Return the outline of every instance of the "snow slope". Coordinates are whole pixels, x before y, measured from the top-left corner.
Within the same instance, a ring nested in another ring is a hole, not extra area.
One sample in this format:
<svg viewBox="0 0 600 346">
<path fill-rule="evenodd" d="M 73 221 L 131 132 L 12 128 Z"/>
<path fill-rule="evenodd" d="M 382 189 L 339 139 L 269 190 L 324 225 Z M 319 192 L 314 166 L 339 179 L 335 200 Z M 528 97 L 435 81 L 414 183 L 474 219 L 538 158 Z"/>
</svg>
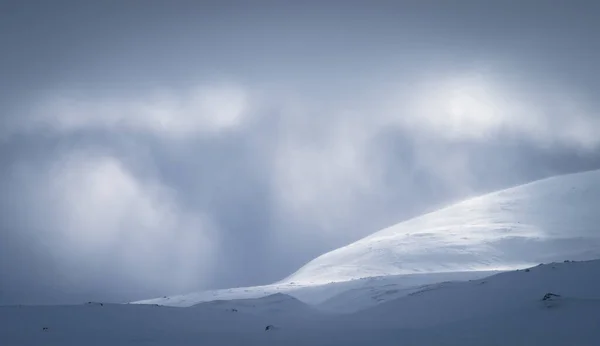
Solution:
<svg viewBox="0 0 600 346">
<path fill-rule="evenodd" d="M 441 283 L 455 282 L 478 279 L 492 275 L 496 273 L 492 271 L 478 271 L 474 272 L 458 272 L 423 274 L 412 274 L 388 276 L 377 277 L 361 279 L 362 285 L 354 288 L 347 287 L 341 292 L 315 305 L 322 311 L 338 313 L 347 313 L 354 312 L 369 308 L 413 293 L 422 290 L 423 287 L 434 284 Z"/>
<path fill-rule="evenodd" d="M 415 218 L 380 231 L 349 245 L 321 255 L 281 282 L 312 283 L 322 283 L 334 281 L 344 281 L 361 277 L 421 273 L 517 269 L 543 262 L 566 259 L 588 259 L 600 257 L 600 191 L 600 171 L 592 171 L 550 178 L 467 200 L 438 211 Z"/>
<path fill-rule="evenodd" d="M 321 304 L 324 309 L 349 312 L 379 304 L 384 301 L 408 294 L 416 287 L 441 281 L 474 279 L 486 276 L 489 272 L 522 268 L 540 263 L 567 259 L 580 260 L 600 258 L 600 195 L 600 170 L 549 178 L 471 199 L 401 223 L 380 231 L 349 245 L 325 254 L 313 260 L 285 279 L 270 285 L 200 292 L 184 295 L 140 301 L 135 303 L 177 306 L 189 306 L 202 302 L 214 300 L 256 298 L 278 293 L 288 294 L 310 304 Z"/>
<path fill-rule="evenodd" d="M 98 304 L 74 306 L 0 307 L 0 343 L 7 346 L 60 345 L 207 345 L 440 345 L 485 346 L 490 345 L 541 345 L 548 346 L 569 345 L 588 346 L 600 344 L 600 328 L 596 327 L 600 320 L 600 260 L 584 262 L 555 263 L 524 270 L 502 273 L 483 279 L 464 282 L 431 285 L 411 294 L 356 313 L 339 315 L 313 313 L 309 319 L 291 318 L 306 307 L 282 295 L 254 301 L 255 304 L 276 305 L 289 310 L 287 314 L 256 314 L 217 308 L 209 303 L 190 308 L 177 308 L 134 304 L 124 305 Z M 547 292 L 561 295 L 548 300 L 541 300 Z M 247 306 L 249 301 L 242 301 L 237 307 Z M 265 326 L 274 326 L 268 332 Z"/>
</svg>

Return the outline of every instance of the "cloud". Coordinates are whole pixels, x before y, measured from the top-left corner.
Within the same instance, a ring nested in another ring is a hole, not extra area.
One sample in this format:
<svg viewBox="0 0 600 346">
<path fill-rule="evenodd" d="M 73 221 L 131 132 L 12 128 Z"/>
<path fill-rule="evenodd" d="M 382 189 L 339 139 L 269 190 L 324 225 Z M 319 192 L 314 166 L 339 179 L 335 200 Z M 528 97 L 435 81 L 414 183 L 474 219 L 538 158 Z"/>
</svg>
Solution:
<svg viewBox="0 0 600 346">
<path fill-rule="evenodd" d="M 450 141 L 470 140 L 481 141 L 492 139 L 504 134 L 527 138 L 541 145 L 552 145 L 569 146 L 586 150 L 593 150 L 600 145 L 600 117 L 596 105 L 586 98 L 573 87 L 548 84 L 518 82 L 503 76 L 511 74 L 498 70 L 488 69 L 483 71 L 475 70 L 452 74 L 444 74 L 425 76 L 412 91 L 400 90 L 394 95 L 387 94 L 382 102 L 388 109 L 382 111 L 388 114 L 388 123 L 427 135 L 440 137 Z"/>
<path fill-rule="evenodd" d="M 292 219 L 312 225 L 304 231 L 308 234 L 328 238 L 344 220 L 348 218 L 355 208 L 361 194 L 368 195 L 375 191 L 377 165 L 370 165 L 367 155 L 370 132 L 361 127 L 361 122 L 352 111 L 342 108 L 332 108 L 301 98 L 296 101 L 280 105 L 280 119 L 273 151 L 271 188 L 275 195 L 275 204 L 282 213 Z"/>
<path fill-rule="evenodd" d="M 496 67 L 447 73 L 417 74 L 413 81 L 399 88 L 395 82 L 382 83 L 371 92 L 330 103 L 303 98 L 280 105 L 281 120 L 277 131 L 273 162 L 273 188 L 279 208 L 289 217 L 309 225 L 304 231 L 326 239 L 352 233 L 367 218 L 379 219 L 388 207 L 382 205 L 391 195 L 404 194 L 404 201 L 413 199 L 414 207 L 406 203 L 405 210 L 411 210 L 423 200 L 444 200 L 451 196 L 467 196 L 478 192 L 484 179 L 478 175 L 483 158 L 475 148 L 484 144 L 489 152 L 512 151 L 498 147 L 503 141 L 522 144 L 529 142 L 537 148 L 557 147 L 590 152 L 600 146 L 600 120 L 595 113 L 595 105 L 568 85 L 561 87 L 508 78 L 510 74 Z M 399 144 L 409 151 L 406 157 L 396 156 L 394 144 L 384 147 L 379 141 L 387 136 L 401 137 L 404 143 Z M 515 169 L 510 161 L 504 166 L 497 164 L 499 175 L 504 170 Z M 429 188 L 436 197 L 423 197 L 423 188 Z M 486 158 L 490 162 L 499 158 Z M 405 215 L 401 210 L 395 215 Z"/>
<path fill-rule="evenodd" d="M 198 211 L 190 212 L 177 203 L 176 193 L 155 180 L 136 177 L 118 158 L 96 152 L 83 151 L 61 154 L 47 167 L 23 163 L 14 169 L 22 193 L 28 195 L 28 214 L 37 216 L 34 229 L 43 231 L 37 234 L 37 241 L 59 269 L 55 274 L 76 286 L 96 284 L 102 286 L 111 285 L 112 280 L 117 280 L 129 287 L 134 286 L 140 288 L 146 286 L 167 291 L 189 290 L 202 285 L 202 279 L 209 281 L 214 267 L 214 253 L 218 246 L 218 232 L 210 217 Z"/>
<path fill-rule="evenodd" d="M 599 145 L 600 121 L 594 116 L 592 104 L 567 87 L 546 86 L 509 79 L 510 74 L 498 68 L 487 67 L 453 72 L 439 70 L 430 74 L 415 73 L 401 88 L 395 81 L 382 82 L 347 93 L 345 98 L 332 99 L 290 94 L 289 89 L 267 90 L 254 86 L 252 93 L 238 83 L 213 84 L 177 92 L 164 89 L 160 92 L 106 97 L 93 94 L 54 92 L 35 102 L 34 110 L 20 128 L 36 132 L 47 130 L 63 135 L 72 134 L 87 130 L 98 130 L 110 133 L 124 132 L 149 134 L 161 141 L 168 139 L 191 139 L 202 136 L 243 131 L 250 143 L 263 143 L 251 149 L 253 155 L 271 155 L 271 161 L 259 160 L 271 166 L 267 170 L 275 208 L 286 216 L 315 226 L 314 233 L 335 237 L 346 224 L 356 224 L 356 210 L 369 211 L 389 195 L 388 161 L 394 160 L 393 151 L 380 145 L 380 139 L 392 133 L 405 138 L 411 151 L 411 161 L 395 167 L 395 187 L 410 192 L 412 182 L 422 179 L 415 174 L 426 174 L 459 194 L 469 194 L 475 177 L 471 170 L 469 153 L 453 147 L 449 149 L 444 143 L 483 143 L 489 140 L 510 140 L 511 136 L 528 139 L 540 146 L 566 145 L 589 150 Z M 273 123 L 251 122 L 257 119 L 270 119 Z M 279 114 L 274 117 L 264 117 L 274 110 Z M 328 97 L 337 97 L 335 92 Z"/>
<path fill-rule="evenodd" d="M 234 131 L 244 125 L 248 120 L 253 100 L 249 92 L 242 87 L 231 83 L 222 83 L 214 85 L 200 86 L 183 91 L 163 89 L 134 96 L 125 95 L 93 96 L 69 90 L 53 91 L 38 97 L 28 116 L 12 126 L 13 132 L 33 132 L 44 130 L 56 133 L 68 134 L 83 130 L 97 130 L 144 133 L 171 138 L 182 138 L 199 135 L 216 134 L 225 131 Z"/>
</svg>

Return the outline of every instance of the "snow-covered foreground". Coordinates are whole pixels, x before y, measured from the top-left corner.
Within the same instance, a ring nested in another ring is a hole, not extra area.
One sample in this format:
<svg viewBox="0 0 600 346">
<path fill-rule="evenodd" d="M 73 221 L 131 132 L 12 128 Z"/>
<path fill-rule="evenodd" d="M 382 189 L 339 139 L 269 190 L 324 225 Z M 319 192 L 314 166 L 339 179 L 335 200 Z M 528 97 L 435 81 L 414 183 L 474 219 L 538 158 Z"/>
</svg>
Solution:
<svg viewBox="0 0 600 346">
<path fill-rule="evenodd" d="M 345 314 L 325 312 L 284 294 L 248 300 L 208 302 L 186 308 L 133 304 L 124 305 L 92 304 L 77 306 L 0 307 L 0 345 L 31 345 L 464 345 L 545 345 L 600 345 L 600 260 L 584 262 L 552 263 L 524 270 L 501 273 L 482 279 L 426 285 L 400 297 L 360 311 Z"/>
</svg>

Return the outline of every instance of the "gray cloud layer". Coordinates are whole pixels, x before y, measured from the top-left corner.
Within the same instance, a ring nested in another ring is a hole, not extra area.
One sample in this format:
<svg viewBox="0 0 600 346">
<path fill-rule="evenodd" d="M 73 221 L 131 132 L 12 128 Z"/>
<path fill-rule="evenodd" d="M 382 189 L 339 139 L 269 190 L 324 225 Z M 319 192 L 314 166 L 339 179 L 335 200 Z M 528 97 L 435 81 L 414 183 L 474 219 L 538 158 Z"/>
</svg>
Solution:
<svg viewBox="0 0 600 346">
<path fill-rule="evenodd" d="M 0 161 L 0 219 L 0 303 L 50 303 L 95 300 L 123 301 L 206 288 L 260 284 L 280 279 L 316 255 L 359 238 L 385 226 L 466 197 L 556 174 L 600 167 L 597 62 L 600 57 L 596 2 L 505 2 L 493 4 L 478 2 L 347 2 L 340 4 L 258 2 L 251 6 L 243 2 L 115 2 L 91 3 L 62 1 L 34 5 L 8 1 L 0 6 L 0 42 L 4 48 L 0 68 Z"/>
</svg>

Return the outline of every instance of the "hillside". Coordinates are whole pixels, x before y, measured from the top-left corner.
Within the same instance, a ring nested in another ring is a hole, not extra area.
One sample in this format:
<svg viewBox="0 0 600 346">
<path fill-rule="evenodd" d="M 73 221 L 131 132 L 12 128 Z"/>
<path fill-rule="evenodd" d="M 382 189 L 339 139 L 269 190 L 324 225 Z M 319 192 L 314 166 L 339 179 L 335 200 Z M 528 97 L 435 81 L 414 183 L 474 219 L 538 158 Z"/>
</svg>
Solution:
<svg viewBox="0 0 600 346">
<path fill-rule="evenodd" d="M 553 177 L 467 200 L 432 213 L 406 221 L 380 231 L 349 245 L 319 256 L 281 282 L 320 283 L 349 280 L 363 277 L 404 274 L 489 270 L 509 270 L 557 260 L 569 259 L 590 259 L 600 257 L 600 215 L 598 207 L 600 203 L 600 170 Z"/>
<path fill-rule="evenodd" d="M 380 231 L 349 245 L 325 254 L 313 260 L 285 279 L 270 285 L 200 292 L 184 295 L 146 300 L 136 303 L 178 306 L 189 306 L 202 302 L 214 300 L 255 298 L 277 293 L 286 293 L 310 304 L 321 304 L 329 310 L 342 311 L 353 311 L 379 304 L 384 301 L 401 296 L 418 286 L 440 282 L 476 279 L 486 276 L 495 271 L 511 270 L 564 259 L 581 260 L 600 258 L 600 214 L 597 209 L 600 204 L 600 170 L 553 177 L 474 198 L 398 224 Z M 351 296 L 370 291 L 370 296 L 355 305 L 348 306 L 340 294 Z"/>
</svg>

